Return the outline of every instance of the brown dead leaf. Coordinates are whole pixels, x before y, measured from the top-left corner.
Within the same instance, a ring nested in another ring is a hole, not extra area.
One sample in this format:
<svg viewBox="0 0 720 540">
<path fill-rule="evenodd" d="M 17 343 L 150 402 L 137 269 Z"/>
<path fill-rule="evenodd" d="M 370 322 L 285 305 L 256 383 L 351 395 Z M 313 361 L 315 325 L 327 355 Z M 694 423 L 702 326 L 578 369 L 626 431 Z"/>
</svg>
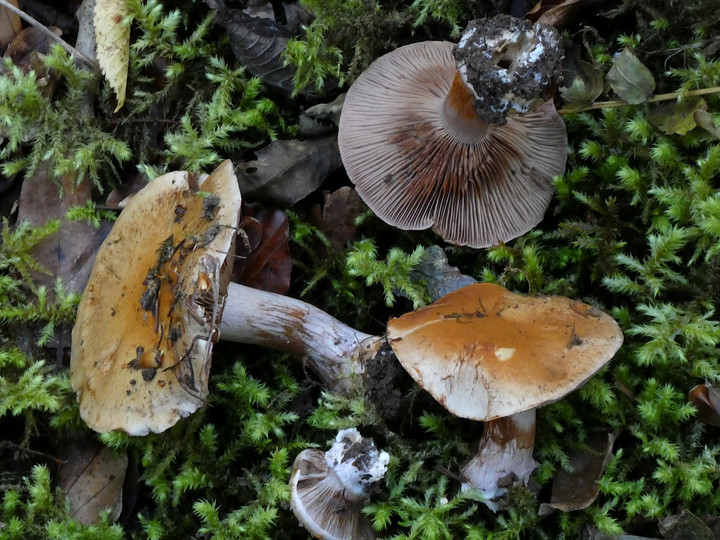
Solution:
<svg viewBox="0 0 720 540">
<path fill-rule="evenodd" d="M 348 186 L 344 186 L 324 197 L 324 202 L 321 213 L 318 219 L 318 227 L 326 236 L 330 242 L 330 254 L 336 254 L 344 249 L 346 244 L 355 237 L 356 229 L 355 220 L 367 207 L 354 189 Z"/>
<path fill-rule="evenodd" d="M 709 384 L 701 384 L 696 386 L 689 392 L 688 399 L 698 410 L 697 418 L 705 423 L 716 426 L 720 426 L 720 388 Z"/>
<path fill-rule="evenodd" d="M 0 7 L 0 45 L 8 45 L 13 39 L 22 29 L 20 16 L 5 7 Z M 9 0 L 9 3 L 18 8 L 17 0 Z"/>
<path fill-rule="evenodd" d="M 224 28 L 227 33 L 234 54 L 251 74 L 255 75 L 266 85 L 288 96 L 293 95 L 294 89 L 293 79 L 297 69 L 291 65 L 286 65 L 285 53 L 289 39 L 293 37 L 292 27 L 297 25 L 292 23 L 292 17 L 286 15 L 289 26 L 278 23 L 272 18 L 264 17 L 262 9 L 249 6 L 244 9 L 229 9 L 221 2 L 214 0 L 205 0 L 208 6 L 217 10 L 215 22 Z M 303 97 L 314 98 L 319 96 L 311 85 L 299 92 Z M 325 90 L 337 87 L 337 80 L 327 80 L 324 86 Z"/>
<path fill-rule="evenodd" d="M 101 512 L 110 509 L 110 521 L 117 520 L 122 509 L 122 492 L 128 461 L 127 453 L 116 454 L 110 449 L 88 439 L 73 443 L 68 449 L 65 458 L 65 463 L 60 469 L 58 476 L 58 485 L 65 493 L 70 503 L 71 515 L 84 525 L 91 525 L 97 522 Z"/>
<path fill-rule="evenodd" d="M 332 132 L 336 132 L 339 125 L 339 121 L 343 106 L 346 94 L 342 93 L 331 102 L 318 104 L 310 107 L 300 114 L 298 125 L 298 133 L 300 137 L 318 137 Z"/>
<path fill-rule="evenodd" d="M 49 273 L 35 275 L 37 285 L 45 285 L 51 292 L 56 278 L 61 278 L 66 289 L 72 292 L 81 293 L 84 289 L 95 258 L 96 251 L 111 228 L 109 223 L 96 230 L 90 223 L 66 220 L 65 212 L 73 206 L 85 204 L 91 197 L 92 188 L 89 181 L 74 187 L 74 179 L 69 176 L 62 178 L 62 197 L 57 185 L 49 178 L 45 167 L 39 166 L 35 175 L 24 180 L 19 201 L 18 221 L 27 221 L 37 226 L 42 225 L 53 219 L 60 219 L 61 223 L 59 231 L 43 240 L 34 251 L 35 258 Z"/>
<path fill-rule="evenodd" d="M 659 528 L 665 540 L 714 540 L 715 536 L 709 526 L 699 518 L 688 511 L 684 510 L 681 514 L 664 517 L 659 520 Z"/>
<path fill-rule="evenodd" d="M 274 204 L 284 208 L 290 207 L 320 187 L 326 178 L 342 164 L 340 157 L 336 135 L 332 135 L 319 138 L 304 140 L 278 140 L 256 152 L 256 160 L 238 166 L 237 175 L 243 197 Z"/>
<path fill-rule="evenodd" d="M 580 7 L 583 0 L 564 0 L 560 1 L 554 0 L 541 0 L 526 14 L 526 18 L 532 21 L 551 25 L 557 28 L 562 28 L 567 25 L 570 20 Z"/>
<path fill-rule="evenodd" d="M 93 19 L 97 51 L 96 57 L 104 76 L 114 91 L 117 101 L 116 112 L 123 106 L 126 96 L 127 76 L 129 61 L 130 26 L 126 20 L 129 14 L 128 6 L 124 0 L 96 0 Z"/>
<path fill-rule="evenodd" d="M 39 55 L 44 55 L 48 53 L 52 44 L 52 40 L 46 34 L 36 27 L 29 27 L 24 29 L 16 35 L 4 53 L 4 57 L 11 59 L 13 63 L 27 73 L 32 69 L 35 69 L 37 73 L 42 74 L 48 69 L 35 59 Z M 60 36 L 61 32 L 59 28 L 50 26 L 50 30 L 56 35 Z"/>
<path fill-rule="evenodd" d="M 617 435 L 609 433 L 600 433 L 590 438 L 586 448 L 574 452 L 569 455 L 571 471 L 561 470 L 555 476 L 552 488 L 551 503 L 540 504 L 539 515 L 549 514 L 555 509 L 567 512 L 586 508 L 591 505 L 599 493 L 598 481 L 602 475 L 612 452 L 612 448 Z"/>
<path fill-rule="evenodd" d="M 285 65 L 285 52 L 289 38 L 293 36 L 282 26 L 270 19 L 261 17 L 254 17 L 239 9 L 228 9 L 220 3 L 208 1 L 209 7 L 217 9 L 216 22 L 226 30 L 234 54 L 247 69 L 251 73 L 259 78 L 267 85 L 282 91 L 289 96 L 292 92 L 295 68 Z"/>
<path fill-rule="evenodd" d="M 147 177 L 142 174 L 136 174 L 111 191 L 108 195 L 105 202 L 105 206 L 112 208 L 124 208 L 129 202 L 141 189 L 147 185 Z"/>
<path fill-rule="evenodd" d="M 698 110 L 693 115 L 695 123 L 714 137 L 720 140 L 720 125 L 716 124 L 714 118 L 713 114 L 705 110 Z"/>
<path fill-rule="evenodd" d="M 239 228 L 245 232 L 247 242 L 237 242 L 236 254 L 238 259 L 234 266 L 233 281 L 258 289 L 274 292 L 280 294 L 286 294 L 289 288 L 292 263 L 289 250 L 289 225 L 287 217 L 282 211 L 269 209 L 258 203 L 243 203 Z"/>
</svg>

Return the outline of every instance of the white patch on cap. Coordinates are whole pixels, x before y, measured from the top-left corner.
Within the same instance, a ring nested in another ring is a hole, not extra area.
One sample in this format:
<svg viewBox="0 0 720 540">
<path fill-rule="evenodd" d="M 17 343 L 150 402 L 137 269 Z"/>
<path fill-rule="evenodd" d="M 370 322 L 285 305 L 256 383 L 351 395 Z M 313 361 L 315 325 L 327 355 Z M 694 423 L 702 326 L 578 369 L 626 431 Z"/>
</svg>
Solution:
<svg viewBox="0 0 720 540">
<path fill-rule="evenodd" d="M 514 356 L 515 350 L 514 348 L 500 347 L 495 350 L 495 355 L 498 360 L 502 362 L 509 360 Z"/>
</svg>

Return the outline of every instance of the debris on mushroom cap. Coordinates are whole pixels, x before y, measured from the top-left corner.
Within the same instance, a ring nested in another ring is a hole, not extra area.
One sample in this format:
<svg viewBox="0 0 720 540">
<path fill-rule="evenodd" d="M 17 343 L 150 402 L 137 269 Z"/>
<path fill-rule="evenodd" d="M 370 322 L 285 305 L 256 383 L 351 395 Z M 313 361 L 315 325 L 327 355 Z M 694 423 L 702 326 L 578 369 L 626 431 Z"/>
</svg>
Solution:
<svg viewBox="0 0 720 540">
<path fill-rule="evenodd" d="M 375 535 L 367 519 L 361 512 L 369 493 L 371 485 L 383 478 L 390 458 L 385 451 L 378 451 L 371 439 L 363 438 L 355 428 L 339 431 L 333 446 L 326 453 L 313 449 L 305 450 L 296 457 L 290 482 L 291 490 L 291 509 L 300 522 L 314 537 L 332 540 L 372 540 Z"/>
<path fill-rule="evenodd" d="M 512 293 L 495 284 L 477 283 L 449 294 L 433 304 L 389 321 L 387 329 L 388 339 L 399 361 L 412 377 L 451 413 L 464 418 L 487 421 L 507 416 L 558 400 L 582 384 L 611 359 L 622 344 L 623 334 L 614 319 L 597 309 L 581 302 L 558 296 L 525 296 Z"/>
<path fill-rule="evenodd" d="M 474 108 L 478 116 L 493 124 L 505 124 L 508 112 L 525 113 L 551 98 L 557 86 L 563 55 L 560 35 L 554 27 L 540 23 L 534 25 L 529 21 L 502 14 L 492 18 L 470 21 L 454 53 L 462 79 L 475 97 Z"/>
<path fill-rule="evenodd" d="M 479 248 L 506 242 L 525 233 L 541 221 L 553 194 L 552 177 L 564 173 L 567 154 L 567 138 L 565 126 L 550 100 L 535 112 L 510 116 L 504 126 L 488 124 L 476 117 L 470 106 L 470 119 L 460 99 L 461 112 L 453 109 L 458 103 L 446 103 L 458 71 L 453 55 L 453 43 L 432 41 L 406 45 L 379 58 L 359 77 L 348 91 L 340 120 L 338 139 L 342 160 L 348 175 L 362 198 L 379 218 L 391 225 L 408 231 L 431 228 L 449 243 Z"/>
<path fill-rule="evenodd" d="M 81 417 L 93 429 L 100 432 L 118 429 L 137 435 L 163 431 L 201 406 L 206 398 L 211 355 L 224 305 L 232 262 L 227 256 L 233 248 L 240 207 L 240 194 L 231 162 L 225 161 L 210 175 L 197 178 L 186 172 L 172 172 L 153 180 L 135 196 L 123 211 L 97 254 L 96 261 L 81 301 L 72 335 L 71 382 L 79 400 Z"/>
</svg>

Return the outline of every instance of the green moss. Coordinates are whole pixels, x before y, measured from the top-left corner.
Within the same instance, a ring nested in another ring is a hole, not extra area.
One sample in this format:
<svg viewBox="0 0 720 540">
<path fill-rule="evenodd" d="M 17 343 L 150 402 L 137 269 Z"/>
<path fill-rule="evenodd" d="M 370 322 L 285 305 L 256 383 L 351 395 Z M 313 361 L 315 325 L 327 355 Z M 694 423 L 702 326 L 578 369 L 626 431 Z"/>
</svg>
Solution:
<svg viewBox="0 0 720 540">
<path fill-rule="evenodd" d="M 698 382 L 720 383 L 720 288 L 716 277 L 720 266 L 720 142 L 698 127 L 683 135 L 665 133 L 654 121 L 652 105 L 643 105 L 567 115 L 570 150 L 567 174 L 555 179 L 556 195 L 542 225 L 519 239 L 484 251 L 447 247 L 451 263 L 480 280 L 497 282 L 520 292 L 568 295 L 611 312 L 624 329 L 625 343 L 614 360 L 575 394 L 539 410 L 535 476 L 545 499 L 558 470 L 570 467 L 569 455 L 598 431 L 618 434 L 596 501 L 584 510 L 538 517 L 536 499 L 528 489 L 514 490 L 509 508 L 493 515 L 472 493 L 461 494 L 454 475 L 474 451 L 481 432 L 480 424 L 455 418 L 415 389 L 401 426 L 389 428 L 362 396 L 343 397 L 324 392 L 305 371 L 282 355 L 263 350 L 216 344 L 209 405 L 163 434 L 137 438 L 115 433 L 102 435 L 104 444 L 126 450 L 139 472 L 138 501 L 124 525 L 82 526 L 69 517 L 67 505 L 54 489 L 51 439 L 84 431 L 65 370 L 56 367 L 46 347 L 58 329 L 68 329 L 78 300 L 58 286 L 53 297 L 32 282 L 33 273 L 41 270 L 32 256 L 33 246 L 57 229 L 56 221 L 40 228 L 2 222 L 0 241 L 0 428 L 24 468 L 3 478 L 0 536 L 12 538 L 160 538 L 205 536 L 212 538 L 306 538 L 289 510 L 287 482 L 295 455 L 307 447 L 327 448 L 339 428 L 354 426 L 392 456 L 388 473 L 365 511 L 382 538 L 578 538 L 591 526 L 611 535 L 659 536 L 657 521 L 689 507 L 699 516 L 719 513 L 720 432 L 698 420 L 686 393 Z M 130 3 L 134 34 L 128 101 L 114 117 L 111 91 L 103 86 L 97 103 L 104 119 L 73 120 L 65 113 L 91 93 L 99 82 L 73 66 L 59 49 L 47 60 L 64 78 L 52 98 L 37 90 L 37 75 L 10 71 L 0 78 L 0 121 L 5 128 L 4 168 L 28 174 L 49 155 L 55 174 L 66 174 L 72 162 L 82 177 L 110 186 L 118 167 L 137 167 L 149 174 L 171 166 L 207 169 L 224 157 L 237 158 L 287 129 L 279 108 L 232 58 L 226 41 L 212 36 L 210 12 L 199 2 L 173 10 L 156 1 Z M 361 223 L 355 243 L 331 255 L 328 241 L 299 206 L 291 216 L 294 271 L 292 291 L 366 331 L 381 332 L 387 319 L 426 301 L 424 287 L 408 277 L 422 250 L 438 240 L 431 232 L 398 232 L 370 218 Z M 305 1 L 317 17 L 289 57 L 299 66 L 298 85 L 326 83 L 332 77 L 351 79 L 388 47 L 422 37 L 445 37 L 475 13 L 462 2 L 428 1 L 389 3 Z M 677 30 L 677 21 L 657 6 L 637 9 L 644 22 L 606 40 L 617 48 L 648 39 L 662 40 L 669 65 L 657 79 L 670 91 L 720 85 L 720 62 L 701 53 L 714 21 L 692 22 L 689 32 Z M 610 60 L 613 52 L 597 42 L 589 47 L 597 59 Z M 95 221 L 98 208 L 76 208 L 74 216 Z M 717 96 L 705 96 L 709 112 L 718 110 Z M 3 454 L 3 465 L 16 462 Z"/>
<path fill-rule="evenodd" d="M 118 525 L 108 524 L 108 516 L 104 515 L 97 525 L 85 526 L 70 517 L 69 506 L 60 491 L 52 487 L 51 475 L 49 469 L 39 465 L 34 467 L 31 474 L 19 488 L 6 490 L 3 495 L 0 534 L 8 540 L 35 538 L 43 538 L 55 540 L 121 540 L 124 536 L 123 529 Z"/>
</svg>

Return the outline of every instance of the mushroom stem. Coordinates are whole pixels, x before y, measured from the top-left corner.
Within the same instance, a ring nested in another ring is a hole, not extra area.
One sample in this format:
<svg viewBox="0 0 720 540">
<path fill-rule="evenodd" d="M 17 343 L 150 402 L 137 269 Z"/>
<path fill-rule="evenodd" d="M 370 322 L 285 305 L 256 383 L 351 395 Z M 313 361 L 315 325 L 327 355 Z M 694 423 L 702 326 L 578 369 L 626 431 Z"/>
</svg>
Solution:
<svg viewBox="0 0 720 540">
<path fill-rule="evenodd" d="M 263 346 L 289 353 L 303 360 L 327 387 L 332 390 L 346 391 L 353 387 L 352 376 L 362 374 L 366 357 L 373 356 L 380 343 L 380 337 L 370 335 L 351 328 L 318 308 L 300 300 L 230 282 L 220 329 L 221 339 Z"/>
<path fill-rule="evenodd" d="M 474 144 L 484 137 L 488 129 L 489 123 L 477 116 L 474 107 L 475 96 L 464 82 L 459 71 L 455 75 L 449 91 L 442 103 L 442 107 L 440 117 L 448 132 L 456 141 L 466 144 Z"/>
<path fill-rule="evenodd" d="M 505 494 L 509 486 L 517 484 L 526 485 L 537 464 L 532 457 L 534 444 L 536 420 L 536 408 L 487 422 L 479 446 L 478 453 L 461 470 L 467 482 L 462 485 L 462 490 L 479 489 L 488 500 L 486 504 L 495 512 L 499 506 L 494 501 Z"/>
</svg>

